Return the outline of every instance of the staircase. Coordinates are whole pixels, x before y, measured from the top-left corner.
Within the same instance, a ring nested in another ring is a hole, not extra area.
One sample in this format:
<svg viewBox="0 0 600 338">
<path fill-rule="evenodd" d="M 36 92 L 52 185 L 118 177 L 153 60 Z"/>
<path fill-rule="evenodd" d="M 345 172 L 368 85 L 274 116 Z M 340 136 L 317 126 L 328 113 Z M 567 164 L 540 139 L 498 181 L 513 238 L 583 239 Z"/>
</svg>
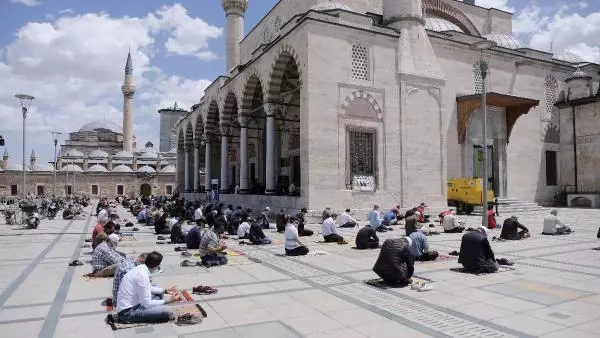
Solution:
<svg viewBox="0 0 600 338">
<path fill-rule="evenodd" d="M 498 210 L 499 214 L 505 216 L 509 216 L 514 213 L 531 212 L 539 211 L 544 208 L 538 204 L 534 202 L 527 202 L 511 198 L 498 198 Z M 472 214 L 473 215 L 482 215 L 482 206 L 476 206 Z"/>
</svg>

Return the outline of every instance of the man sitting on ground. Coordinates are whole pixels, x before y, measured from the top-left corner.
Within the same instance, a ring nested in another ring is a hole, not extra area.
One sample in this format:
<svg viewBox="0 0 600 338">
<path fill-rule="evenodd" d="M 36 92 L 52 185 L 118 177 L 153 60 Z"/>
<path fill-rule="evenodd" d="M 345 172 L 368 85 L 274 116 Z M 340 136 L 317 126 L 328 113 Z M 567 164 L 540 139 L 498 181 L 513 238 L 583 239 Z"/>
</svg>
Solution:
<svg viewBox="0 0 600 338">
<path fill-rule="evenodd" d="M 98 244 L 92 254 L 92 264 L 93 272 L 87 276 L 92 277 L 112 277 L 116 270 L 117 264 L 123 260 L 123 256 L 119 255 L 108 243 L 109 239 L 105 233 L 100 233 L 96 238 Z"/>
<path fill-rule="evenodd" d="M 261 225 L 263 229 L 269 229 L 270 227 L 270 214 L 271 210 L 270 207 L 266 206 L 261 214 Z"/>
<path fill-rule="evenodd" d="M 257 245 L 266 245 L 272 243 L 271 239 L 267 238 L 263 231 L 261 225 L 257 222 L 249 218 L 245 214 L 245 222 L 251 223 L 248 238 L 252 244 Z"/>
<path fill-rule="evenodd" d="M 431 261 L 436 259 L 439 255 L 437 251 L 429 251 L 429 245 L 427 237 L 423 233 L 419 231 L 414 231 L 416 232 L 411 233 L 409 237 L 411 239 L 412 243 L 410 247 L 411 254 L 415 257 L 415 260 L 420 261 Z"/>
<path fill-rule="evenodd" d="M 126 273 L 128 272 L 136 266 L 144 263 L 147 256 L 145 253 L 140 255 L 136 259 L 130 258 L 126 258 L 119 263 L 118 264 L 114 276 L 112 292 L 112 304 L 116 305 L 118 296 L 118 291 L 122 280 Z"/>
<path fill-rule="evenodd" d="M 444 216 L 442 222 L 445 234 L 446 233 L 461 233 L 463 232 L 465 228 L 459 224 L 454 210 L 452 210 L 452 211 Z"/>
<path fill-rule="evenodd" d="M 296 218 L 298 223 L 297 226 L 297 231 L 299 235 L 299 236 L 303 237 L 304 236 L 311 236 L 315 233 L 313 231 L 309 229 L 305 229 L 305 218 L 304 216 L 308 213 L 306 208 L 302 208 L 300 212 L 300 213 L 297 214 Z M 287 220 L 286 223 L 288 223 Z M 287 224 L 286 227 L 287 229 Z"/>
<path fill-rule="evenodd" d="M 287 214 L 286 210 L 282 208 L 276 218 L 276 228 L 277 232 L 282 233 L 285 231 L 286 223 L 286 214 Z"/>
<path fill-rule="evenodd" d="M 323 222 L 322 227 L 322 232 L 324 239 L 325 243 L 331 243 L 335 242 L 339 244 L 347 244 L 343 237 L 336 233 L 336 228 L 335 221 L 337 218 L 337 214 L 333 213 Z"/>
<path fill-rule="evenodd" d="M 372 227 L 365 226 L 358 231 L 356 237 L 355 243 L 357 249 L 361 250 L 370 249 L 376 249 L 379 245 L 379 239 L 376 234 L 376 231 L 371 228 Z"/>
<path fill-rule="evenodd" d="M 510 240 L 518 240 L 530 237 L 529 230 L 523 225 L 519 222 L 517 216 L 513 216 L 508 218 L 504 221 L 500 237 L 501 239 Z M 521 229 L 521 231 L 518 230 Z"/>
<path fill-rule="evenodd" d="M 406 236 L 408 236 L 419 229 L 418 218 L 417 214 L 416 213 L 416 209 L 411 209 L 406 212 L 405 223 L 405 232 Z"/>
<path fill-rule="evenodd" d="M 186 245 L 187 249 L 199 249 L 201 233 L 200 228 L 196 225 L 195 224 L 188 232 L 186 236 Z"/>
<path fill-rule="evenodd" d="M 356 227 L 357 223 L 355 219 L 350 215 L 351 211 L 351 209 L 346 209 L 345 212 L 340 215 L 338 219 L 338 223 L 340 226 L 340 228 L 352 228 Z"/>
<path fill-rule="evenodd" d="M 92 248 L 96 248 L 96 238 L 98 234 L 104 231 L 104 226 L 109 222 L 108 213 L 101 215 L 98 218 L 98 222 L 96 226 L 94 228 L 92 234 Z"/>
<path fill-rule="evenodd" d="M 286 216 L 286 224 L 287 222 L 285 233 L 285 252 L 287 256 L 303 256 L 308 254 L 309 250 L 300 240 L 297 228 L 294 221 L 290 220 L 290 218 Z"/>
<path fill-rule="evenodd" d="M 494 255 L 487 237 L 487 229 L 482 226 L 477 229 L 478 230 L 467 232 L 462 238 L 458 262 L 463 265 L 466 271 L 477 274 L 480 273 L 492 273 L 497 271 L 499 266 L 495 259 Z"/>
<path fill-rule="evenodd" d="M 373 210 L 368 214 L 369 226 L 375 230 L 380 232 L 384 232 L 388 230 L 389 229 L 382 225 L 379 213 L 379 207 L 378 205 L 374 205 Z"/>
<path fill-rule="evenodd" d="M 425 223 L 429 221 L 429 215 L 425 215 L 425 210 L 427 207 L 427 206 L 423 201 L 416 209 L 418 210 L 416 210 L 418 213 L 418 222 L 421 223 Z"/>
<path fill-rule="evenodd" d="M 201 237 L 199 250 L 202 262 L 205 266 L 209 267 L 227 264 L 228 260 L 223 252 L 228 248 L 225 243 L 219 240 L 220 230 L 217 225 L 204 232 Z"/>
<path fill-rule="evenodd" d="M 198 203 L 194 212 L 194 221 L 195 221 L 197 226 L 199 227 L 203 227 L 204 218 L 203 215 L 202 210 L 202 206 Z"/>
<path fill-rule="evenodd" d="M 144 263 L 132 268 L 125 275 L 120 283 L 116 305 L 119 321 L 126 323 L 157 323 L 166 322 L 176 319 L 172 307 L 164 306 L 168 304 L 180 301 L 179 296 L 169 294 L 163 299 L 156 299 L 152 292 L 157 290 L 151 285 L 150 276 L 159 270 L 163 258 L 161 254 L 157 252 L 153 252 L 147 255 Z"/>
<path fill-rule="evenodd" d="M 249 222 L 248 223 L 248 219 L 247 215 L 243 215 L 242 218 L 242 222 L 239 226 L 237 230 L 237 233 L 238 239 L 248 239 L 250 232 L 251 226 Z"/>
<path fill-rule="evenodd" d="M 544 218 L 543 231 L 542 233 L 545 235 L 559 235 L 568 234 L 573 231 L 567 226 L 560 221 L 557 216 L 557 210 L 553 209 L 550 214 Z"/>
<path fill-rule="evenodd" d="M 394 208 L 385 213 L 382 221 L 382 225 L 386 226 L 395 225 L 398 223 L 397 216 L 399 214 L 399 210 Z"/>
<path fill-rule="evenodd" d="M 143 206 L 138 213 L 137 216 L 138 223 L 140 223 L 145 224 L 146 222 L 147 211 L 147 207 L 145 206 Z"/>
<path fill-rule="evenodd" d="M 178 219 L 177 217 L 177 222 L 171 226 L 170 236 L 171 244 L 184 244 L 186 243 L 186 239 L 182 231 L 182 226 L 184 218 L 182 214 Z"/>
<path fill-rule="evenodd" d="M 497 227 L 497 222 L 495 216 L 494 207 L 493 205 L 489 205 L 487 209 L 487 213 L 488 229 L 496 229 Z"/>
<path fill-rule="evenodd" d="M 400 239 L 387 239 L 383 244 L 378 258 L 373 268 L 373 270 L 385 283 L 403 286 L 410 284 L 412 282 L 411 278 L 414 272 L 414 258 L 410 252 L 411 240 L 408 236 Z"/>
</svg>

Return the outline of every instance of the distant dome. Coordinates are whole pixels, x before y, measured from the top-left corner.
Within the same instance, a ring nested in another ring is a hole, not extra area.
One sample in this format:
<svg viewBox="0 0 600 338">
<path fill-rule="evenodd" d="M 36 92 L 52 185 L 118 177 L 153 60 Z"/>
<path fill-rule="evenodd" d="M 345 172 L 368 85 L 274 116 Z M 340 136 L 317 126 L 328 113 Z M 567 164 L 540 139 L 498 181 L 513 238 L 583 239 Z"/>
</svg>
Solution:
<svg viewBox="0 0 600 338">
<path fill-rule="evenodd" d="M 564 50 L 560 50 L 562 51 L 555 52 L 552 58 L 560 61 L 563 61 L 575 64 L 587 63 L 588 62 L 578 55 Z"/>
<path fill-rule="evenodd" d="M 517 49 L 528 48 L 527 44 L 524 43 L 518 39 L 518 38 L 511 34 L 505 33 L 494 33 L 492 34 L 484 35 L 483 37 L 491 41 L 496 42 L 499 47 L 510 49 Z"/>
<path fill-rule="evenodd" d="M 112 157 L 117 158 L 122 158 L 131 159 L 133 158 L 133 154 L 130 152 L 124 150 L 117 153 Z"/>
<path fill-rule="evenodd" d="M 101 165 L 94 165 L 88 168 L 88 172 L 93 172 L 91 173 L 98 172 L 108 172 L 107 168 Z"/>
<path fill-rule="evenodd" d="M 10 163 L 9 161 L 9 165 L 5 168 L 5 171 L 23 171 L 22 163 Z M 30 171 L 29 167 L 27 166 L 26 165 L 25 172 Z"/>
<path fill-rule="evenodd" d="M 109 154 L 106 152 L 102 150 L 98 149 L 99 150 L 95 150 L 88 154 L 88 158 L 100 158 L 104 159 L 109 157 Z"/>
<path fill-rule="evenodd" d="M 130 173 L 134 171 L 129 167 L 124 165 L 119 165 L 115 167 L 114 167 L 112 171 L 112 172 L 121 173 Z"/>
<path fill-rule="evenodd" d="M 52 172 L 54 171 L 54 167 L 52 165 L 48 164 L 39 164 L 34 167 L 35 168 L 30 168 L 30 171 L 41 172 Z"/>
<path fill-rule="evenodd" d="M 438 32 L 453 31 L 460 32 L 464 33 L 464 30 L 454 23 L 448 20 L 440 18 L 434 17 L 425 17 L 425 27 L 426 29 Z"/>
<path fill-rule="evenodd" d="M 122 134 L 122 127 L 115 123 L 107 120 L 95 120 L 87 123 L 79 129 L 79 132 L 111 132 L 118 133 Z"/>
<path fill-rule="evenodd" d="M 571 76 L 565 79 L 565 82 L 568 82 L 579 79 L 590 80 L 592 79 L 592 77 L 580 69 L 579 70 L 579 65 L 577 69 Z"/>
<path fill-rule="evenodd" d="M 319 11 L 340 10 L 353 11 L 351 8 L 343 4 L 335 2 L 323 2 L 318 4 L 311 7 L 311 10 Z"/>
<path fill-rule="evenodd" d="M 171 165 L 167 165 L 159 172 L 164 173 L 176 173 L 176 169 L 175 167 Z"/>
<path fill-rule="evenodd" d="M 70 149 L 72 150 L 68 150 L 63 156 L 64 157 L 83 158 L 84 156 L 83 152 L 80 151 L 75 149 L 74 149 Z"/>
<path fill-rule="evenodd" d="M 62 167 L 61 171 L 76 172 L 83 172 L 82 168 L 76 164 L 69 164 L 63 167 Z"/>
<path fill-rule="evenodd" d="M 139 173 L 156 173 L 156 170 L 153 168 L 149 166 L 142 166 L 136 171 Z"/>
</svg>

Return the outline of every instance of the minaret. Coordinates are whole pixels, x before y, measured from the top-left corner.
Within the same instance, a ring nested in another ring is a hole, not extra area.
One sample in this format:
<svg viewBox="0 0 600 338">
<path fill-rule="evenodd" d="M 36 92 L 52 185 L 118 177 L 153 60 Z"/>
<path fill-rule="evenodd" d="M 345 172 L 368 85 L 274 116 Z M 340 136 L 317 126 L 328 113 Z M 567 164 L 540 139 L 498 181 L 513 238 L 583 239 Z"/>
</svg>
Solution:
<svg viewBox="0 0 600 338">
<path fill-rule="evenodd" d="M 125 69 L 125 75 L 124 82 L 121 88 L 124 97 L 123 114 L 123 150 L 133 152 L 133 99 L 136 88 L 134 85 L 132 60 L 131 55 L 129 51 L 127 58 Z"/>
<path fill-rule="evenodd" d="M 7 148 L 5 148 L 4 151 L 2 158 L 2 168 L 6 170 L 8 166 L 9 162 L 9 154 Z"/>
<path fill-rule="evenodd" d="M 446 193 L 446 164 L 445 153 L 446 141 L 443 136 L 446 132 L 442 113 L 445 79 L 425 28 L 424 12 L 422 0 L 382 0 L 384 23 L 399 32 L 397 51 L 397 68 L 396 81 L 399 88 L 399 96 L 392 99 L 398 103 L 400 110 L 387 112 L 386 120 L 399 119 L 400 135 L 399 170 L 391 174 L 392 186 L 399 188 L 402 207 L 417 205 L 423 200 L 433 205 L 443 207 L 447 206 Z M 428 169 L 426 174 L 421 170 L 424 166 Z"/>
<path fill-rule="evenodd" d="M 240 44 L 244 36 L 244 15 L 248 5 L 248 0 L 222 0 L 222 5 L 226 15 L 226 49 L 227 53 L 226 58 L 226 72 L 229 72 L 241 63 Z"/>
<path fill-rule="evenodd" d="M 34 150 L 33 149 L 30 155 L 30 170 L 35 170 L 36 164 L 36 155 Z"/>
</svg>

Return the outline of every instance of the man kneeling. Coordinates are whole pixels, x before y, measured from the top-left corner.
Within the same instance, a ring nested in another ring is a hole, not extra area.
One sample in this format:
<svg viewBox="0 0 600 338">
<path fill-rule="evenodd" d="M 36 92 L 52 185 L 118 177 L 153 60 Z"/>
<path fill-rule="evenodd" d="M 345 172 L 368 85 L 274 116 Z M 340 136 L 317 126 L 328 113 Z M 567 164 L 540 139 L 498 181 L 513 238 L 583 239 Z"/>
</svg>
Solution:
<svg viewBox="0 0 600 338">
<path fill-rule="evenodd" d="M 504 221 L 500 237 L 501 239 L 510 240 L 518 240 L 530 237 L 529 230 L 523 225 L 519 222 L 517 216 L 512 216 Z"/>
<path fill-rule="evenodd" d="M 176 319 L 171 307 L 164 305 L 180 301 L 179 296 L 169 294 L 163 299 L 153 299 L 152 292 L 153 288 L 150 281 L 150 275 L 159 271 L 163 256 L 157 252 L 151 252 L 146 258 L 144 263 L 133 268 L 125 274 L 120 284 L 118 292 L 117 305 L 118 317 L 119 321 L 126 323 L 157 323 L 166 322 Z"/>
<path fill-rule="evenodd" d="M 373 269 L 373 270 L 385 283 L 399 285 L 407 285 L 411 283 L 411 278 L 414 272 L 414 260 L 409 249 L 412 241 L 408 236 L 400 239 L 388 239 L 383 244 L 378 258 Z"/>
<path fill-rule="evenodd" d="M 409 237 L 411 239 L 412 243 L 410 247 L 411 254 L 415 257 L 415 260 L 420 261 L 432 261 L 436 259 L 439 255 L 437 251 L 429 251 L 429 245 L 427 237 L 421 232 L 417 231 L 410 234 Z"/>
<path fill-rule="evenodd" d="M 379 240 L 377 236 L 376 232 L 372 227 L 366 226 L 359 230 L 356 236 L 355 244 L 357 249 L 363 250 L 368 249 L 376 249 L 379 245 Z"/>
<path fill-rule="evenodd" d="M 482 226 L 476 230 L 466 233 L 462 238 L 458 262 L 463 265 L 466 271 L 473 273 L 492 273 L 497 271 L 499 267 L 495 259 L 494 255 L 487 237 L 487 229 Z"/>
</svg>

